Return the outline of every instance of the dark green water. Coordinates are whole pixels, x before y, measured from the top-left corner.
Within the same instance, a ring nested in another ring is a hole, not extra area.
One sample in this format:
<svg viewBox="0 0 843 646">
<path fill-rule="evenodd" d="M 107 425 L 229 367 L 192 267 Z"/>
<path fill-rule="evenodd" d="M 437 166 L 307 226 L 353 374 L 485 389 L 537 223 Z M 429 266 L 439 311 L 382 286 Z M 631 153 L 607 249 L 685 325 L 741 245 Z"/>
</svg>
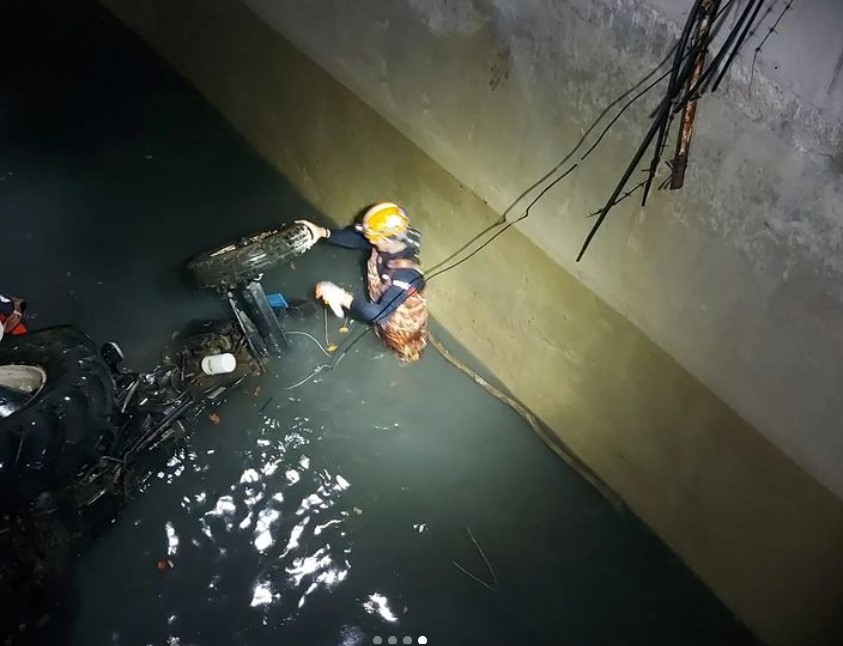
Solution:
<svg viewBox="0 0 843 646">
<path fill-rule="evenodd" d="M 326 358 L 311 338 L 296 334 L 290 354 L 219 407 L 220 424 L 202 420 L 187 449 L 175 455 L 96 545 L 80 559 L 67 613 L 49 625 L 49 643 L 147 645 L 370 644 L 375 637 L 428 637 L 428 644 L 741 644 L 753 641 L 748 632 L 630 512 L 617 512 L 544 447 L 519 418 L 429 351 L 422 364 L 404 368 L 367 335 L 333 372 L 323 372 L 290 390 Z M 320 218 L 186 85 L 135 38 L 89 0 L 0 2 L 0 218 L 0 291 L 28 297 L 35 324 L 78 323 L 99 340 L 118 338 L 134 366 L 149 366 L 170 334 L 191 320 L 228 315 L 220 300 L 187 288 L 180 267 L 194 254 L 243 234 L 298 217 Z M 292 297 L 306 297 L 319 278 L 361 286 L 361 259 L 353 253 L 320 246 L 295 264 L 268 273 L 264 285 Z M 454 562 L 483 579 L 490 577 L 466 530 L 470 527 L 493 566 L 498 585 L 491 592 L 458 570 Z M 318 318 L 289 324 L 325 344 L 324 320 Z M 340 343 L 339 320 L 329 319 L 329 341 Z M 349 216 L 363 205 L 348 204 Z M 158 570 L 162 558 L 173 566 Z"/>
</svg>

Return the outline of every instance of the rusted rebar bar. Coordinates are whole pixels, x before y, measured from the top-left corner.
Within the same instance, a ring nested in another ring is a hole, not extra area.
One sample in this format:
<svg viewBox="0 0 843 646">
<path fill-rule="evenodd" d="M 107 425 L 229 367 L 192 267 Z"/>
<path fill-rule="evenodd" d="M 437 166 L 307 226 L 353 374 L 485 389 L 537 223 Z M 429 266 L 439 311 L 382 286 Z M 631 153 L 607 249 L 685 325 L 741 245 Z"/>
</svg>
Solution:
<svg viewBox="0 0 843 646">
<path fill-rule="evenodd" d="M 683 187 L 690 146 L 693 133 L 698 97 L 692 95 L 683 108 L 680 131 L 678 137 L 676 151 L 673 161 L 669 187 L 672 191 Z M 719 0 L 703 0 L 701 7 L 702 11 L 697 24 L 696 43 L 705 43 L 708 39 L 712 19 L 717 11 Z M 687 84 L 689 90 L 698 84 L 705 69 L 706 47 L 701 47 L 697 53 L 693 73 Z"/>
</svg>

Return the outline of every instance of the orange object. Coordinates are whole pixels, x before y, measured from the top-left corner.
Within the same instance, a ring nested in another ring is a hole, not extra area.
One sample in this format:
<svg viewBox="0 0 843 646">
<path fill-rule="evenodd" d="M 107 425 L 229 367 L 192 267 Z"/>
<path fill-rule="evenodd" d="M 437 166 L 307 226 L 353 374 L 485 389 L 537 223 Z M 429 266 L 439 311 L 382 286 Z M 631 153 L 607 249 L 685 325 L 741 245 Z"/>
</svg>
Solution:
<svg viewBox="0 0 843 646">
<path fill-rule="evenodd" d="M 156 566 L 159 571 L 163 571 L 169 568 L 170 566 L 168 561 L 164 559 L 159 559 L 156 564 Z"/>
<path fill-rule="evenodd" d="M 22 316 L 18 311 L 8 316 L 0 315 L 0 326 L 4 327 L 4 332 L 13 336 L 22 335 L 27 333 L 27 329 L 23 323 L 21 322 Z"/>
<path fill-rule="evenodd" d="M 330 352 L 334 352 L 337 350 L 338 346 L 335 344 L 331 344 L 327 346 L 327 351 Z"/>
<path fill-rule="evenodd" d="M 217 413 L 213 412 L 208 415 L 208 419 L 215 425 L 220 423 L 221 419 Z"/>
<path fill-rule="evenodd" d="M 342 334 L 347 334 L 349 333 L 349 329 L 347 326 L 343 326 L 339 328 L 339 333 Z"/>
</svg>

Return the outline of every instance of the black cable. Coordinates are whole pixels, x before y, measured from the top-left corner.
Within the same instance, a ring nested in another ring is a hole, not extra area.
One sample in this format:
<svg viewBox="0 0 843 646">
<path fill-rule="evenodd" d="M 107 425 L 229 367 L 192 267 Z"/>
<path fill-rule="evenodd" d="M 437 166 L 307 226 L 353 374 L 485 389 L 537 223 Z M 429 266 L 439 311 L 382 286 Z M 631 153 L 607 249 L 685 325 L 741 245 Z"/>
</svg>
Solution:
<svg viewBox="0 0 843 646">
<path fill-rule="evenodd" d="M 504 233 L 510 228 L 530 216 L 530 209 L 550 190 L 570 173 L 577 168 L 578 164 L 574 164 L 570 169 L 541 191 L 528 206 L 520 217 L 507 223 L 503 228 L 498 231 L 489 239 L 468 255 L 453 264 L 432 273 L 425 281 L 426 284 L 440 275 L 457 267 L 468 260 L 489 245 L 498 237 Z M 331 366 L 333 368 L 371 328 L 371 325 L 367 325 L 351 342 L 342 352 L 339 356 L 338 360 Z M 643 185 L 643 182 L 621 198 L 617 202 L 623 201 L 627 197 Z M 385 311 L 392 303 L 404 294 L 394 297 L 381 311 Z"/>
<path fill-rule="evenodd" d="M 754 50 L 751 68 L 749 87 L 750 92 L 754 78 L 754 71 L 757 58 L 768 38 L 775 32 L 778 25 L 784 16 L 786 12 L 792 9 L 793 0 L 789 0 L 768 32 L 759 44 Z M 759 24 L 765 20 L 767 13 L 759 22 Z M 772 9 L 774 5 L 769 8 L 767 14 Z"/>
<path fill-rule="evenodd" d="M 726 40 L 698 80 L 687 90 L 683 96 L 677 103 L 674 112 L 678 112 L 691 98 L 702 94 L 713 76 L 716 72 L 723 58 L 731 48 L 734 40 L 743 27 L 750 12 L 759 0 L 750 0 L 745 7 L 742 13 L 736 23 L 731 29 Z"/>
<path fill-rule="evenodd" d="M 430 271 L 434 271 L 461 253 L 473 243 L 498 226 L 500 226 L 506 222 L 505 216 L 502 216 L 493 223 L 489 225 L 470 239 L 459 248 L 430 268 Z"/>
<path fill-rule="evenodd" d="M 659 76 L 656 80 L 645 88 L 638 94 L 633 97 L 618 113 L 603 130 L 598 138 L 580 159 L 580 161 L 584 161 L 600 143 L 609 130 L 631 105 L 647 92 L 669 75 L 671 73 L 668 71 Z"/>
<path fill-rule="evenodd" d="M 777 6 L 780 0 L 773 0 L 772 4 L 769 5 L 765 11 L 763 16 L 758 20 L 757 26 L 760 27 L 764 22 L 768 18 L 772 12 Z M 748 40 L 755 36 L 757 31 L 754 27 L 750 32 L 748 36 Z"/>
<path fill-rule="evenodd" d="M 425 284 L 440 275 L 457 267 L 478 253 L 511 227 L 529 216 L 532 208 L 541 198 L 579 166 L 579 161 L 542 189 L 526 208 L 522 215 L 510 222 L 505 221 L 506 214 L 524 197 L 559 170 L 577 151 L 607 113 L 616 105 L 653 76 L 667 61 L 676 49 L 675 44 L 660 63 L 650 72 L 630 88 L 606 106 L 573 147 L 550 171 L 520 194 L 511 204 L 500 219 L 475 236 L 457 250 L 431 268 L 431 273 L 426 277 Z M 628 101 L 602 132 L 595 143 L 584 153 L 580 160 L 585 160 L 602 140 L 612 126 L 628 108 L 667 76 L 670 72 L 666 72 Z M 468 255 L 445 268 L 441 268 L 443 264 L 447 263 L 481 237 L 496 227 L 506 225 Z M 364 330 L 361 334 L 354 338 L 340 356 L 344 356 L 362 337 L 367 330 Z M 403 297 L 402 293 L 386 304 L 375 318 L 377 318 L 399 298 Z M 410 284 L 425 277 L 420 276 Z"/>
<path fill-rule="evenodd" d="M 646 136 L 614 191 L 604 207 L 601 209 L 599 217 L 589 232 L 575 260 L 579 262 L 587 249 L 589 245 L 607 216 L 614 202 L 623 190 L 626 183 L 640 162 L 649 146 L 652 142 L 662 124 L 662 120 L 667 117 L 669 110 L 670 103 L 664 100 L 657 120 L 654 120 Z"/>
<path fill-rule="evenodd" d="M 644 180 L 618 198 L 613 204 L 613 207 L 628 198 L 641 188 L 645 186 L 647 180 Z M 599 214 L 602 211 L 599 209 L 594 211 L 587 216 L 589 218 L 593 217 Z"/>
<path fill-rule="evenodd" d="M 779 23 L 787 12 L 792 9 L 792 5 L 795 0 L 789 0 L 786 6 L 782 10 L 775 22 L 756 49 L 760 50 L 766 42 L 771 35 L 776 32 L 776 29 Z"/>
<path fill-rule="evenodd" d="M 440 267 L 451 260 L 484 235 L 496 227 L 505 224 L 507 216 L 521 200 L 552 176 L 575 154 L 603 118 L 611 109 L 639 87 L 648 81 L 668 60 L 673 54 L 677 47 L 678 43 L 673 45 L 659 64 L 645 76 L 605 107 L 569 152 L 553 167 L 539 179 L 534 182 L 515 198 L 505 210 L 500 218 L 473 237 L 458 249 L 432 267 L 429 271 L 435 271 Z M 642 96 L 643 92 L 637 95 L 633 101 Z M 622 109 L 621 114 L 625 111 L 629 104 Z M 647 89 L 651 89 L 654 84 L 650 84 Z M 602 140 L 605 130 L 598 140 Z M 664 74 L 659 80 L 664 79 Z M 618 116 L 612 122 L 616 121 Z"/>
<path fill-rule="evenodd" d="M 746 39 L 749 32 L 752 27 L 757 16 L 764 4 L 765 0 L 758 0 L 755 5 L 755 8 L 751 17 L 746 23 L 740 36 L 734 46 L 724 65 L 712 86 L 712 92 L 716 92 L 726 72 Z"/>
<path fill-rule="evenodd" d="M 657 134 L 669 119 L 672 105 L 674 113 L 682 109 L 691 97 L 695 95 L 695 88 L 700 85 L 698 81 L 683 97 L 680 101 L 676 101 L 674 97 L 669 95 L 664 98 L 656 112 L 656 117 L 651 127 L 609 199 L 599 213 L 599 217 L 590 230 L 576 258 L 579 262 L 599 229 L 605 220 L 641 159 Z M 714 35 L 714 30 L 694 46 L 684 68 L 676 80 L 676 89 L 684 87 L 690 77 L 695 66 L 695 60 L 696 54 L 706 50 Z M 716 57 L 709 69 L 704 72 L 699 81 L 711 73 L 729 47 L 744 24 L 749 11 L 745 10 L 739 21 L 733 28 L 727 38 L 726 43 Z M 723 10 L 718 18 L 725 16 L 731 1 Z M 746 8 L 751 10 L 756 0 Z"/>
<path fill-rule="evenodd" d="M 577 168 L 579 164 L 576 163 L 559 177 L 541 191 L 531 202 L 520 217 L 507 223 L 502 229 L 467 256 L 463 258 L 451 265 L 434 273 L 428 278 L 428 282 L 434 278 L 442 274 L 455 268 L 465 262 L 478 253 L 510 228 L 528 217 L 531 209 L 542 197 L 563 179 Z"/>
<path fill-rule="evenodd" d="M 513 208 L 525 197 L 555 173 L 572 157 L 603 118 L 612 108 L 645 83 L 663 67 L 677 48 L 678 43 L 673 45 L 662 60 L 646 75 L 626 91 L 607 105 L 584 133 L 575 145 L 554 167 L 538 180 L 534 182 L 517 197 L 507 208 L 503 214 L 505 218 Z"/>
<path fill-rule="evenodd" d="M 723 8 L 715 11 L 715 25 L 710 31 L 709 36 L 704 43 L 698 43 L 695 48 L 679 56 L 679 42 L 673 45 L 664 58 L 654 69 L 606 107 L 586 131 L 570 152 L 555 166 L 551 170 L 525 190 L 512 202 L 503 215 L 504 221 L 509 211 L 525 196 L 550 177 L 572 156 L 611 108 L 652 77 L 667 61 L 674 53 L 677 57 L 676 62 L 683 61 L 691 55 L 707 47 L 723 25 L 724 19 L 735 0 L 729 0 Z M 603 131 L 596 141 L 579 160 L 584 161 L 602 140 L 610 128 L 631 105 L 674 70 L 663 74 L 646 88 L 627 103 Z M 471 244 L 491 230 L 504 223 L 499 220 L 475 236 L 456 251 L 435 265 L 431 270 L 434 271 L 463 251 Z M 452 269 L 474 255 L 476 251 L 463 260 L 447 267 L 444 271 Z M 552 184 L 540 193 L 540 197 L 563 178 L 557 178 Z M 693 65 L 686 65 L 686 73 L 690 73 Z M 514 222 L 518 222 L 526 217 L 526 212 Z M 576 165 L 565 173 L 563 177 L 571 172 Z M 511 226 L 511 222 L 502 230 L 506 230 Z M 496 233 L 489 242 L 500 235 Z M 487 241 L 477 251 L 488 245 Z M 699 5 L 699 1 L 694 6 L 694 10 Z M 534 200 L 528 209 L 538 200 Z M 692 23 L 689 19 L 686 26 Z"/>
<path fill-rule="evenodd" d="M 537 197 L 528 206 L 519 218 L 508 223 L 499 220 L 485 229 L 460 248 L 433 267 L 434 275 L 453 269 L 485 247 L 501 233 L 527 217 L 532 206 L 552 188 L 579 166 L 597 147 L 611 128 L 626 111 L 638 100 L 669 75 L 671 71 L 666 71 L 627 102 L 603 130 L 597 139 L 573 166 L 541 191 Z M 573 155 L 610 109 L 656 73 L 669 58 L 676 46 L 675 44 L 666 57 L 646 76 L 606 107 L 586 131 L 578 142 L 566 156 L 552 169 L 525 191 L 512 203 L 513 205 L 554 174 Z M 435 272 L 438 268 L 451 260 L 487 232 L 502 224 L 506 224 L 503 229 L 462 260 L 447 267 L 441 272 Z"/>
<path fill-rule="evenodd" d="M 661 102 L 654 120 L 648 132 L 609 199 L 601 210 L 598 218 L 589 232 L 576 258 L 576 262 L 579 262 L 611 209 L 621 193 L 632 174 L 656 136 L 660 132 L 669 116 L 671 104 L 671 96 L 666 96 Z M 706 47 L 710 38 L 706 38 L 703 42 L 697 43 L 693 49 L 689 51 L 689 56 L 684 68 L 677 76 L 676 81 L 677 87 L 682 87 L 692 72 L 695 63 L 694 58 L 697 52 Z"/>
<path fill-rule="evenodd" d="M 679 44 L 678 40 L 668 51 L 666 55 L 658 65 L 629 89 L 607 105 L 563 159 L 544 175 L 521 193 L 505 210 L 502 217 L 469 240 L 457 250 L 433 266 L 430 270 L 434 272 L 462 252 L 481 237 L 498 226 L 505 224 L 507 215 L 518 202 L 558 171 L 577 151 L 607 113 L 616 105 L 653 76 L 677 51 Z M 603 131 L 596 141 L 579 160 L 584 161 L 602 140 L 612 126 L 629 107 L 667 76 L 673 70 L 663 73 L 659 78 L 633 97 L 620 111 Z M 728 12 L 735 0 L 728 0 L 725 6 L 716 13 L 715 19 L 717 23 L 710 32 L 709 42 L 719 31 Z M 684 61 L 694 50 L 687 52 L 680 57 Z M 451 269 L 463 263 L 460 261 L 446 269 Z M 561 178 L 557 178 L 553 183 L 555 185 Z M 540 195 L 546 194 L 547 190 L 543 190 Z M 515 221 L 523 219 L 523 215 Z M 485 242 L 480 248 L 486 247 Z M 503 229 L 509 229 L 509 225 Z M 564 174 L 567 175 L 571 169 Z"/>
<path fill-rule="evenodd" d="M 722 10 L 718 12 L 715 18 L 719 23 L 702 43 L 696 43 L 694 48 L 686 52 L 681 52 L 678 42 L 670 49 L 664 59 L 642 79 L 604 108 L 573 148 L 548 172 L 522 192 L 507 208 L 500 219 L 477 234 L 455 251 L 432 267 L 432 272 L 424 282 L 429 282 L 440 275 L 457 267 L 474 256 L 514 225 L 529 217 L 532 207 L 557 184 L 580 165 L 576 163 L 542 190 L 531 202 L 519 218 L 506 223 L 506 216 L 521 200 L 552 176 L 572 157 L 603 118 L 612 108 L 655 75 L 672 55 L 675 59 L 674 66 L 707 47 L 722 24 L 722 17 L 726 15 L 734 0 L 729 0 Z M 685 69 L 680 72 L 674 67 L 648 86 L 625 105 L 581 158 L 580 162 L 587 158 L 622 114 L 636 101 L 654 87 L 669 74 L 682 86 L 693 68 L 693 57 L 686 62 Z M 503 227 L 465 257 L 443 268 L 444 264 L 449 262 L 480 238 L 499 226 Z M 607 204 L 608 208 L 624 200 L 646 183 L 640 184 L 619 198 L 628 177 L 625 177 Z M 605 207 L 577 257 L 578 262 L 605 217 L 607 211 Z M 369 325 L 341 351 L 333 367 L 343 358 L 368 330 Z M 397 300 L 406 296 L 402 293 L 385 304 L 377 318 Z M 664 109 L 667 104 L 663 101 L 657 109 L 664 119 L 667 114 Z M 425 277 L 421 274 L 410 282 L 414 286 Z M 690 16 L 685 29 L 689 31 L 693 24 Z M 701 1 L 696 0 L 692 16 Z M 653 125 L 663 125 L 658 119 Z M 735 37 L 730 34 L 729 43 Z M 640 154 L 634 165 L 640 161 Z M 648 144 L 653 140 L 649 137 Z"/>
<path fill-rule="evenodd" d="M 578 162 L 541 190 L 517 219 L 504 223 L 499 220 L 485 229 L 453 253 L 432 267 L 432 273 L 426 278 L 425 284 L 438 276 L 457 267 L 474 256 L 514 225 L 529 217 L 532 207 L 546 194 L 579 166 Z M 678 46 L 674 45 L 658 65 L 629 89 L 606 106 L 570 151 L 548 172 L 524 191 L 515 199 L 504 213 L 503 218 L 524 197 L 558 171 L 561 166 L 573 156 L 607 113 L 616 105 L 653 76 L 667 62 Z M 627 109 L 668 75 L 671 72 L 666 72 L 627 102 L 601 133 L 597 140 L 583 155 L 579 161 L 584 161 L 593 151 L 614 124 Z M 483 235 L 501 224 L 505 225 L 491 237 L 465 257 L 443 268 L 441 266 L 451 260 Z M 334 365 L 368 332 L 368 327 L 350 341 L 347 347 L 343 349 Z M 398 299 L 405 295 L 401 294 L 392 299 L 383 307 L 376 318 L 385 311 Z M 410 283 L 413 284 L 425 277 L 421 275 Z"/>
</svg>

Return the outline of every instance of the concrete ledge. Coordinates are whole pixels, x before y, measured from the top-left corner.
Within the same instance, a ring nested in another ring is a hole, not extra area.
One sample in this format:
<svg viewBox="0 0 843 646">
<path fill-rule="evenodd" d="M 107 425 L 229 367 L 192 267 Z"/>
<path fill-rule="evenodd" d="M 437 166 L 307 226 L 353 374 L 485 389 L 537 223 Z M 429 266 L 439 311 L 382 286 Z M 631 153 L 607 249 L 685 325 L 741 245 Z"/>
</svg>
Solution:
<svg viewBox="0 0 843 646">
<path fill-rule="evenodd" d="M 632 325 L 585 288 L 520 233 L 512 229 L 466 265 L 432 282 L 431 295 L 435 316 L 624 498 L 633 510 L 762 638 L 776 644 L 839 644 L 843 636 L 843 504 L 762 437 Z M 425 235 L 425 261 L 432 265 L 499 216 L 376 113 L 235 0 L 102 0 L 115 14 L 140 34 L 215 106 L 251 144 L 301 191 L 317 208 L 343 223 L 362 205 L 386 196 L 405 203 Z M 505 307 L 486 289 L 490 280 L 512 301 Z"/>
</svg>

